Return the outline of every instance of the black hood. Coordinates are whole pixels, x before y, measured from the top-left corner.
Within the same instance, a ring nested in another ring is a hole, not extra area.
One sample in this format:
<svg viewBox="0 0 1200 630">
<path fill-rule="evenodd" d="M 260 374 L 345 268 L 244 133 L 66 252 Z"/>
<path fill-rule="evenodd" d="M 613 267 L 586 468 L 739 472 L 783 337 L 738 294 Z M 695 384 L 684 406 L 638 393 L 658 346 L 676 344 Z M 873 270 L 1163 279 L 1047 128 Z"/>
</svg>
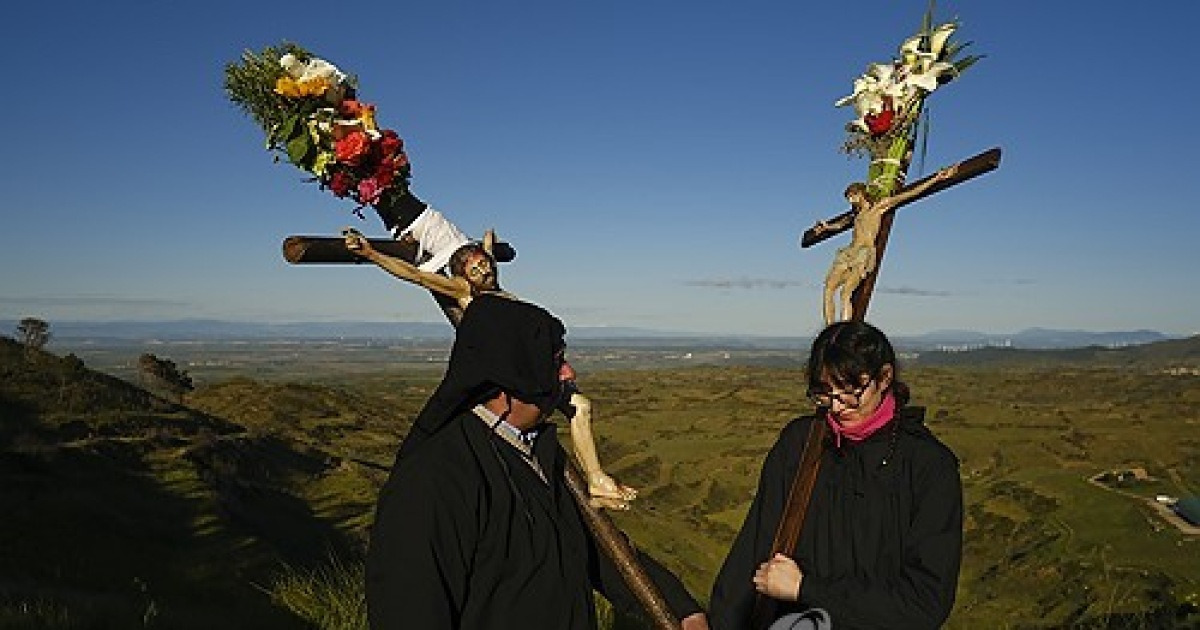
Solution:
<svg viewBox="0 0 1200 630">
<path fill-rule="evenodd" d="M 473 299 L 459 324 L 446 373 L 442 381 L 422 410 L 400 449 L 400 457 L 410 454 L 416 445 L 443 427 L 455 416 L 501 390 L 523 401 L 540 405 L 549 400 L 561 387 L 559 380 L 560 353 L 564 347 L 565 329 L 561 321 L 537 305 L 496 295 L 484 294 Z"/>
</svg>

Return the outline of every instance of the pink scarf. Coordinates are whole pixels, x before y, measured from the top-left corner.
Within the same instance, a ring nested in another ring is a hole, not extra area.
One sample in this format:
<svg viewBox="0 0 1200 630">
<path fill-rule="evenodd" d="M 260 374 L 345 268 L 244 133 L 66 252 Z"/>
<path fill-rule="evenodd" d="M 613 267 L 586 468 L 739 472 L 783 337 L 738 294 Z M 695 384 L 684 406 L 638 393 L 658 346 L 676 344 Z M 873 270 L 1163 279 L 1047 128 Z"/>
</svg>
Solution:
<svg viewBox="0 0 1200 630">
<path fill-rule="evenodd" d="M 827 413 L 825 420 L 836 437 L 835 446 L 841 448 L 841 439 L 844 437 L 852 442 L 862 442 L 888 423 L 895 416 L 895 400 L 890 390 L 875 412 L 863 422 L 851 428 L 844 427 L 834 419 L 832 412 Z"/>
</svg>

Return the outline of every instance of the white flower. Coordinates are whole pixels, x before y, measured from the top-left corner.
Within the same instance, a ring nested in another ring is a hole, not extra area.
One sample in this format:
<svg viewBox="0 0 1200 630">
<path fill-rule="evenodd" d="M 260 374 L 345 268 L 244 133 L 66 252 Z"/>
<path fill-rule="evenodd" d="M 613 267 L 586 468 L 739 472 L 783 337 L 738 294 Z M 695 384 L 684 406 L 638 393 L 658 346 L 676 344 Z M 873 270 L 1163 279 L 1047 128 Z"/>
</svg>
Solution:
<svg viewBox="0 0 1200 630">
<path fill-rule="evenodd" d="M 279 61 L 281 67 L 293 78 L 297 78 L 302 71 L 302 64 L 293 54 L 289 53 L 282 56 Z"/>
<path fill-rule="evenodd" d="M 867 72 L 854 81 L 854 93 L 837 101 L 834 106 L 842 106 L 853 103 L 860 119 L 865 116 L 879 114 L 885 107 L 888 102 L 897 103 L 906 102 L 913 94 L 913 90 L 904 82 L 905 72 L 899 72 L 893 64 L 877 64 L 869 64 Z"/>
<path fill-rule="evenodd" d="M 938 26 L 931 31 L 915 35 L 905 40 L 899 48 L 900 57 L 905 66 L 921 73 L 929 72 L 933 66 L 942 59 L 947 42 L 959 25 L 953 23 L 945 23 Z"/>
<path fill-rule="evenodd" d="M 889 109 L 901 118 L 927 95 L 937 89 L 942 79 L 951 78 L 958 72 L 955 64 L 949 63 L 947 49 L 951 37 L 958 27 L 956 22 L 947 22 L 908 38 L 900 45 L 898 58 L 891 63 L 870 64 L 866 72 L 855 80 L 853 93 L 836 101 L 838 107 L 853 104 L 859 117 L 849 125 L 852 129 L 868 132 L 871 126 L 865 121 Z"/>
<path fill-rule="evenodd" d="M 941 75 L 955 71 L 952 64 L 941 62 L 935 62 L 917 71 L 910 71 L 905 81 L 906 85 L 917 87 L 927 92 L 933 92 L 938 86 L 938 79 Z"/>
<path fill-rule="evenodd" d="M 336 66 L 322 59 L 313 57 L 308 63 L 301 78 L 303 80 L 327 79 L 331 83 L 341 83 L 345 78 L 345 74 L 340 71 Z"/>
<path fill-rule="evenodd" d="M 906 39 L 899 48 L 900 57 L 904 64 L 910 66 L 916 63 L 918 59 L 923 52 L 921 49 L 921 44 L 924 38 L 923 34 L 919 34 Z"/>
<path fill-rule="evenodd" d="M 299 60 L 295 55 L 289 53 L 280 57 L 280 65 L 288 74 L 291 78 L 299 82 L 312 81 L 322 79 L 326 80 L 332 85 L 341 84 L 347 76 L 334 65 L 322 59 L 314 57 L 306 63 Z"/>
<path fill-rule="evenodd" d="M 929 52 L 934 56 L 935 60 L 941 58 L 947 42 L 958 26 L 956 23 L 945 23 L 935 28 L 930 35 L 930 48 Z"/>
</svg>

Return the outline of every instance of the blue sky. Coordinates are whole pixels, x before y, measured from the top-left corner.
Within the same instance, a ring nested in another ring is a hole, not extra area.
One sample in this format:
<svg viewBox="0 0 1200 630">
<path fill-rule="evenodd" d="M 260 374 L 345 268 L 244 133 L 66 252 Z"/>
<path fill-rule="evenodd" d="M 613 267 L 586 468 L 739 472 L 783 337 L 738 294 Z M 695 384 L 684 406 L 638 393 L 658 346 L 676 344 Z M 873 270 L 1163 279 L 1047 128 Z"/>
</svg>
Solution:
<svg viewBox="0 0 1200 630">
<path fill-rule="evenodd" d="M 222 93 L 222 68 L 244 51 L 293 40 L 359 77 L 361 99 L 377 104 L 381 125 L 400 131 L 414 163 L 413 190 L 475 236 L 490 226 L 517 246 L 520 257 L 501 271 L 505 287 L 556 312 L 571 326 L 624 326 L 743 334 L 808 335 L 820 327 L 820 285 L 840 239 L 801 251 L 796 238 L 814 221 L 843 211 L 842 188 L 865 175 L 866 162 L 838 152 L 852 110 L 832 107 L 868 63 L 887 60 L 919 24 L 925 1 L 865 0 L 855 3 L 630 1 L 266 3 L 75 2 L 14 4 L 0 26 L 7 81 L 0 107 L 9 142 L 0 163 L 0 320 L 36 315 L 49 321 L 208 318 L 260 321 L 438 321 L 441 316 L 427 294 L 367 266 L 290 266 L 280 256 L 280 242 L 290 234 L 335 234 L 346 224 L 382 236 L 378 219 L 357 220 L 350 205 L 303 182 L 304 173 L 266 153 L 261 132 Z M 1197 158 L 1195 55 L 1187 53 L 1200 12 L 1194 3 L 943 2 L 936 17 L 962 21 L 960 35 L 988 58 L 930 97 L 932 125 L 925 172 L 999 145 L 1006 152 L 1000 170 L 899 211 L 868 319 L 896 334 L 955 328 L 1002 332 L 1037 326 L 1094 330 L 1154 329 L 1178 335 L 1200 331 L 1196 275 L 1200 211 L 1184 189 Z"/>
</svg>

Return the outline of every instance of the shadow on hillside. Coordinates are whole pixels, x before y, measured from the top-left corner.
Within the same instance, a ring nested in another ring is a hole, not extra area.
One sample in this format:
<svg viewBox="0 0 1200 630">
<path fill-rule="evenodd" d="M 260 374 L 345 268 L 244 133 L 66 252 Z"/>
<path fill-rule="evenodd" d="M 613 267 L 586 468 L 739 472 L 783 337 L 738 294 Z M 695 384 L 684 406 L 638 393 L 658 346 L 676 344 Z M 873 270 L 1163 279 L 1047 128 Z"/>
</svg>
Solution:
<svg viewBox="0 0 1200 630">
<path fill-rule="evenodd" d="M 362 552 L 341 531 L 315 514 L 308 503 L 289 488 L 326 471 L 326 463 L 320 455 L 299 453 L 278 438 L 268 436 L 248 437 L 241 436 L 215 440 L 192 449 L 187 456 L 195 466 L 201 479 L 213 490 L 221 515 L 234 527 L 272 547 L 282 561 L 294 567 L 314 568 L 327 563 L 332 555 L 343 558 L 352 557 Z"/>
<path fill-rule="evenodd" d="M 0 540 L 9 542 L 0 546 L 0 628 L 109 628 L 164 627 L 184 630 L 232 626 L 268 629 L 303 627 L 303 621 L 273 603 L 266 589 L 287 567 L 317 565 L 353 547 L 336 529 L 314 516 L 298 491 L 324 467 L 322 456 L 299 454 L 280 442 L 246 437 L 243 426 L 174 405 L 165 405 L 138 387 L 86 369 L 78 359 L 42 354 L 30 358 L 0 338 Z M 232 457 L 233 466 L 219 463 Z"/>
<path fill-rule="evenodd" d="M 38 450 L 0 453 L 0 481 L 6 490 L 0 494 L 0 539 L 19 542 L 0 555 L 0 627 L 9 615 L 20 614 L 25 623 L 46 627 L 142 627 L 148 625 L 185 629 L 219 627 L 234 620 L 265 628 L 297 627 L 296 619 L 272 605 L 251 580 L 275 566 L 271 557 L 231 537 L 196 537 L 197 524 L 207 520 L 203 501 L 170 491 L 153 476 L 126 466 L 127 458 L 87 448 L 45 448 Z"/>
<path fill-rule="evenodd" d="M 20 438 L 30 433 L 37 425 L 37 418 L 35 409 L 30 405 L 19 400 L 11 398 L 0 392 L 0 449 L 6 449 Z"/>
<path fill-rule="evenodd" d="M 1112 613 L 1075 621 L 1070 627 L 1085 630 L 1129 629 L 1134 630 L 1164 628 L 1200 628 L 1200 609 L 1190 604 L 1178 604 L 1168 601 L 1153 609 L 1135 613 Z"/>
</svg>

